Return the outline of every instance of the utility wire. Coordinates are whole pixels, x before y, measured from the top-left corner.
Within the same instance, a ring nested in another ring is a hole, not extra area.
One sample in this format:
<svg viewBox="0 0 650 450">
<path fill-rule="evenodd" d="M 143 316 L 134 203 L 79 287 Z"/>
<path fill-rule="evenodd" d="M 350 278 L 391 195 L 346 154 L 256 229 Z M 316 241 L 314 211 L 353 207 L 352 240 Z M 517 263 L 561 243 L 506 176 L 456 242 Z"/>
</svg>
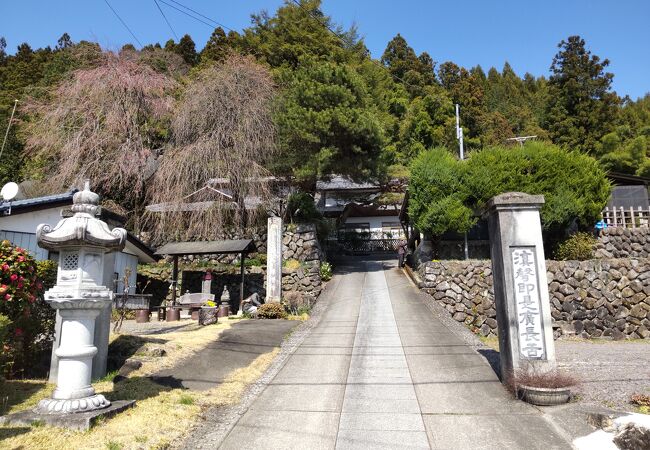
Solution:
<svg viewBox="0 0 650 450">
<path fill-rule="evenodd" d="M 163 17 L 168 26 L 172 32 L 175 38 L 178 40 L 178 37 L 170 22 L 169 21 L 162 10 L 157 0 L 153 0 L 159 11 Z"/>
<path fill-rule="evenodd" d="M 13 120 L 17 105 L 18 101 L 18 99 L 14 100 L 14 104 L 10 119 L 9 120 L 6 132 L 4 138 L 2 146 L 0 149 L 0 158 L 2 154 L 3 153 L 8 136 Z"/>
<path fill-rule="evenodd" d="M 143 47 L 142 43 L 139 40 L 124 21 L 110 4 L 108 0 L 104 0 L 104 1 L 118 19 L 128 31 L 135 40 L 140 46 L 141 47 Z"/>
<path fill-rule="evenodd" d="M 196 17 L 189 13 L 169 3 L 168 3 L 164 0 L 158 0 L 159 2 L 184 14 L 198 21 L 211 28 L 212 29 L 214 29 L 215 25 L 209 23 L 197 17 Z M 213 19 L 207 19 L 209 20 L 213 22 L 213 23 L 223 27 L 223 25 L 219 25 L 218 22 L 211 20 Z"/>
<path fill-rule="evenodd" d="M 209 17 L 202 14 L 188 7 L 177 1 L 173 0 L 168 0 L 182 7 L 203 18 L 208 20 L 221 27 L 228 30 L 229 31 L 233 31 L 232 29 L 214 20 Z"/>
</svg>

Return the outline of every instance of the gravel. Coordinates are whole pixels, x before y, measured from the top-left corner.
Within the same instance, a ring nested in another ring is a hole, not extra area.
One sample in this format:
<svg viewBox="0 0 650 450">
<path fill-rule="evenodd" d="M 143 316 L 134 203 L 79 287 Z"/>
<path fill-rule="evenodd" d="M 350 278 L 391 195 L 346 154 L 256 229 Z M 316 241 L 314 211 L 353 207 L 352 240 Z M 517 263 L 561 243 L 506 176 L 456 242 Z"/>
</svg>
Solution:
<svg viewBox="0 0 650 450">
<path fill-rule="evenodd" d="M 636 407 L 628 402 L 633 393 L 650 395 L 650 340 L 637 340 L 617 341 L 602 339 L 592 339 L 563 338 L 556 341 L 556 356 L 559 368 L 575 376 L 581 382 L 573 391 L 576 396 L 573 401 L 584 408 L 603 407 L 619 411 L 634 411 Z M 436 317 L 442 321 L 449 330 L 460 337 L 468 344 L 485 357 L 497 374 L 499 373 L 499 353 L 484 343 L 466 327 L 452 318 L 445 308 L 429 295 L 421 292 L 421 298 Z"/>
</svg>

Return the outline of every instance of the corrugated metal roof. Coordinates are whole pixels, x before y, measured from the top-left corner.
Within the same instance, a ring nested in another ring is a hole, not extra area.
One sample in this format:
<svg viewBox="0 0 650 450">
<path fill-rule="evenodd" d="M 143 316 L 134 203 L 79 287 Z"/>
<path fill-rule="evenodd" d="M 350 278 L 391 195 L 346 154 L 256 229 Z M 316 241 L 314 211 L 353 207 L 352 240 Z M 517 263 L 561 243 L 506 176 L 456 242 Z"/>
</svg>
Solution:
<svg viewBox="0 0 650 450">
<path fill-rule="evenodd" d="M 243 239 L 241 240 L 202 241 L 186 242 L 174 242 L 165 244 L 154 253 L 158 255 L 183 255 L 206 254 L 249 253 L 255 251 L 256 247 L 252 239 Z"/>
<path fill-rule="evenodd" d="M 15 209 L 28 208 L 38 206 L 64 202 L 71 202 L 74 194 L 78 191 L 76 188 L 65 193 L 20 200 L 12 201 L 11 206 L 12 210 Z M 4 202 L 0 204 L 0 211 L 9 210 L 9 202 Z"/>
</svg>

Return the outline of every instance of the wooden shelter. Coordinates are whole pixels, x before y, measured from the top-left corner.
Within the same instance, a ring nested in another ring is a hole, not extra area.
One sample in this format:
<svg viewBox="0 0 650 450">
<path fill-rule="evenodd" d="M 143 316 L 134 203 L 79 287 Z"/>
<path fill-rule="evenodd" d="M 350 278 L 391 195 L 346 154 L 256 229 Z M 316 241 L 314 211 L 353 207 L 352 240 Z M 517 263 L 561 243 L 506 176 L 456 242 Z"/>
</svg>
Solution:
<svg viewBox="0 0 650 450">
<path fill-rule="evenodd" d="M 244 266 L 246 255 L 257 250 L 253 240 L 249 239 L 243 239 L 239 240 L 202 241 L 172 242 L 164 245 L 155 252 L 156 255 L 169 256 L 173 256 L 172 289 L 172 305 L 176 304 L 176 289 L 178 281 L 178 257 L 186 255 L 227 254 L 240 254 L 240 271 L 241 275 L 240 288 L 240 301 L 244 299 L 244 291 L 245 273 Z"/>
</svg>

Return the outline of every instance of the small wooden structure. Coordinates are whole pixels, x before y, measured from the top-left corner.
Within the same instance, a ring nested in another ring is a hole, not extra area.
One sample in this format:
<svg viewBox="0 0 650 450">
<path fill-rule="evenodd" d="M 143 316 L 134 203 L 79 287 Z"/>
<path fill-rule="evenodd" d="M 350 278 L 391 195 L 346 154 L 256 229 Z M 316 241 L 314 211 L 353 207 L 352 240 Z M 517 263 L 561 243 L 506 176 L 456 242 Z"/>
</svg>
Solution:
<svg viewBox="0 0 650 450">
<path fill-rule="evenodd" d="M 186 255 L 227 254 L 240 254 L 240 272 L 241 276 L 240 287 L 240 302 L 244 299 L 245 265 L 245 259 L 248 254 L 256 251 L 256 247 L 252 239 L 242 239 L 240 240 L 202 241 L 178 242 L 172 242 L 164 245 L 155 252 L 156 255 L 169 256 L 173 256 L 172 289 L 172 305 L 176 305 L 176 289 L 178 281 L 178 257 Z"/>
</svg>

